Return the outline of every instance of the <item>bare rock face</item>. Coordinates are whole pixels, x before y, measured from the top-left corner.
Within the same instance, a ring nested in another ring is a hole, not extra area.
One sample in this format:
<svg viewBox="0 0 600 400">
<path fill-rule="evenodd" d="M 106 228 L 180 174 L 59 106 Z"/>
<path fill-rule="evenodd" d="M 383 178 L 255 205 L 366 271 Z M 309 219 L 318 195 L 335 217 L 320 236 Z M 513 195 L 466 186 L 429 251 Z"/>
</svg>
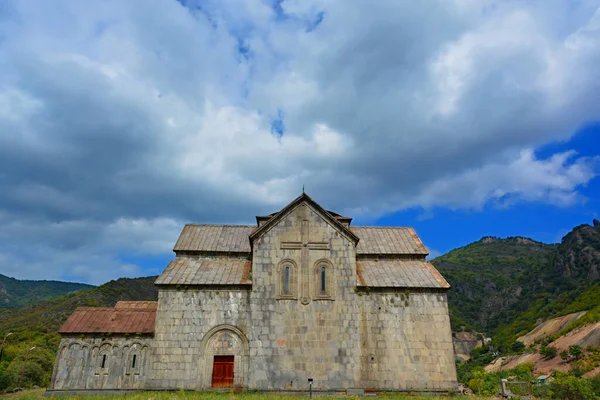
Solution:
<svg viewBox="0 0 600 400">
<path fill-rule="evenodd" d="M 586 224 L 578 226 L 563 238 L 556 255 L 554 266 L 557 272 L 564 278 L 570 278 L 576 284 L 581 281 L 596 281 L 600 276 L 598 270 L 598 265 L 600 265 L 600 222 L 594 219 L 594 227 Z"/>
<path fill-rule="evenodd" d="M 453 343 L 455 352 L 455 356 L 458 361 L 465 361 L 470 359 L 470 355 L 473 349 L 477 348 L 482 346 L 482 342 L 481 337 L 477 332 L 461 331 L 462 332 L 453 332 Z"/>
</svg>

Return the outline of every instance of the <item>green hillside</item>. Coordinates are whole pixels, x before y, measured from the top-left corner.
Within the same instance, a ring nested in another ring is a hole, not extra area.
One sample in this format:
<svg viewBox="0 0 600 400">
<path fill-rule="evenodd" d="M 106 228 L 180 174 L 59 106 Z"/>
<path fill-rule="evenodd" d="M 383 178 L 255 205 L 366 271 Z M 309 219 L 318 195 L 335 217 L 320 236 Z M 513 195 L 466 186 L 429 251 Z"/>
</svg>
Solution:
<svg viewBox="0 0 600 400">
<path fill-rule="evenodd" d="M 93 286 L 85 284 L 55 281 L 18 280 L 0 274 L 0 308 L 19 308 L 34 303 L 59 297 L 69 293 L 92 288 Z"/>
<path fill-rule="evenodd" d="M 10 387 L 14 387 L 24 374 L 27 378 L 23 385 L 46 385 L 50 379 L 56 351 L 61 337 L 56 333 L 59 327 L 78 306 L 114 306 L 117 301 L 124 300 L 157 300 L 158 293 L 154 283 L 156 276 L 131 279 L 123 278 L 89 289 L 72 293 L 59 298 L 34 304 L 17 309 L 8 309 L 0 310 L 0 340 L 10 332 L 13 333 L 7 339 L 0 365 L 0 390 Z"/>
<path fill-rule="evenodd" d="M 521 237 L 513 237 L 505 239 L 486 237 L 477 242 L 454 250 L 431 261 L 453 286 L 448 296 L 453 330 L 472 329 L 494 335 L 496 344 L 502 350 L 508 350 L 518 335 L 529 331 L 543 320 L 571 312 L 594 309 L 597 305 L 597 290 L 600 284 L 600 223 L 594 220 L 594 226 L 584 224 L 575 228 L 563 238 L 560 244 L 545 244 Z M 589 319 L 598 314 L 590 313 Z"/>
</svg>

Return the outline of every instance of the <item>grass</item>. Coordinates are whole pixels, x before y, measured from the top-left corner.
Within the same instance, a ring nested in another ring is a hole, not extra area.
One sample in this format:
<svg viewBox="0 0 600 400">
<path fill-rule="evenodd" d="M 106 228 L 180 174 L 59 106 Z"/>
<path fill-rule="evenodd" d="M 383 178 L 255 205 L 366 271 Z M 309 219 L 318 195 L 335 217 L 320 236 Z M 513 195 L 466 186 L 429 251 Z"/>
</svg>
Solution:
<svg viewBox="0 0 600 400">
<path fill-rule="evenodd" d="M 258 393 L 247 393 L 241 394 L 209 392 L 136 392 L 128 394 L 116 395 L 74 396 L 63 396 L 43 397 L 44 389 L 36 389 L 18 393 L 5 395 L 3 398 L 13 400 L 45 400 L 49 399 L 62 400 L 110 400 L 114 399 L 125 400 L 176 400 L 181 399 L 190 400 L 195 399 L 218 400 L 297 400 L 309 396 L 297 395 Z M 393 394 L 381 394 L 376 398 L 388 400 L 404 400 L 420 398 L 431 400 L 440 400 L 449 398 L 447 396 L 417 395 Z M 470 396 L 469 400 L 490 400 L 494 397 L 486 397 Z M 319 395 L 317 399 L 338 399 L 345 396 L 323 396 Z M 358 399 L 358 397 L 347 396 L 350 398 L 354 398 Z"/>
</svg>

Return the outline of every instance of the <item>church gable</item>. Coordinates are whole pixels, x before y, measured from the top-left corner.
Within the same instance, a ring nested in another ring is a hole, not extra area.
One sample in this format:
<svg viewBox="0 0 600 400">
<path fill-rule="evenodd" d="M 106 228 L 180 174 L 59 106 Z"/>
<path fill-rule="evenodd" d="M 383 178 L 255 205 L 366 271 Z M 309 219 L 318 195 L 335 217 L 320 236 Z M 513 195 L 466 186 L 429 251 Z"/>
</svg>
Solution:
<svg viewBox="0 0 600 400">
<path fill-rule="evenodd" d="M 256 284 L 267 288 L 272 297 L 278 300 L 298 300 L 305 305 L 317 300 L 334 300 L 343 292 L 351 292 L 356 285 L 355 258 L 355 240 L 339 222 L 333 221 L 330 215 L 319 207 L 315 207 L 311 201 L 298 201 L 291 207 L 287 207 L 269 221 L 253 239 L 253 280 Z"/>
<path fill-rule="evenodd" d="M 261 224 L 259 228 L 254 231 L 250 236 L 251 245 L 253 245 L 254 241 L 259 238 L 278 224 L 296 210 L 300 206 L 304 206 L 309 208 L 324 221 L 326 222 L 334 229 L 344 236 L 355 245 L 358 243 L 359 239 L 348 227 L 337 218 L 332 215 L 323 208 L 305 193 L 304 193 L 297 198 L 265 222 Z"/>
</svg>

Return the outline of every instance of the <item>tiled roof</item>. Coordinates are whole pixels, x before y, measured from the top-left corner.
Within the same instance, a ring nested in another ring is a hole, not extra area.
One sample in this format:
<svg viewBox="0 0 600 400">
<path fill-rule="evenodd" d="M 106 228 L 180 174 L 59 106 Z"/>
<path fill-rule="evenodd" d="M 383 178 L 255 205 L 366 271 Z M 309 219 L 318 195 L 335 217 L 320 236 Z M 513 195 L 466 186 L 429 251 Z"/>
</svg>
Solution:
<svg viewBox="0 0 600 400">
<path fill-rule="evenodd" d="M 253 226 L 237 225 L 194 225 L 188 224 L 184 228 L 174 248 L 175 251 L 192 251 L 238 253 L 251 253 L 249 235 L 257 228 Z M 398 254 L 407 255 L 412 254 L 425 255 L 429 254 L 412 228 L 400 227 L 357 227 L 349 228 L 360 240 L 357 247 L 357 254 Z"/>
<path fill-rule="evenodd" d="M 243 259 L 180 259 L 182 258 L 171 261 L 163 273 L 156 280 L 155 284 L 160 285 L 246 285 L 252 284 L 249 277 L 251 263 L 249 260 Z"/>
<path fill-rule="evenodd" d="M 407 255 L 411 254 L 426 255 L 429 253 L 412 228 L 404 227 L 363 227 L 358 226 L 349 228 L 360 238 L 357 248 L 357 254 L 379 254 L 388 255 L 396 254 Z"/>
<path fill-rule="evenodd" d="M 186 224 L 181 234 L 174 247 L 174 251 L 192 251 L 217 252 L 250 253 L 250 245 L 249 236 L 256 228 L 255 226 L 235 225 L 210 225 Z"/>
<path fill-rule="evenodd" d="M 434 266 L 427 262 L 416 260 L 363 260 L 357 262 L 357 271 L 359 279 L 359 286 L 374 287 L 418 288 L 431 288 L 446 289 L 451 287 Z"/>
<path fill-rule="evenodd" d="M 118 301 L 115 306 L 115 308 L 124 309 L 130 309 L 132 308 L 137 309 L 141 309 L 156 310 L 158 306 L 158 301 Z"/>
<path fill-rule="evenodd" d="M 59 333 L 131 333 L 150 334 L 154 333 L 156 310 L 147 308 L 142 309 L 130 308 L 84 307 L 78 307 L 69 317 L 59 330 Z"/>
</svg>

